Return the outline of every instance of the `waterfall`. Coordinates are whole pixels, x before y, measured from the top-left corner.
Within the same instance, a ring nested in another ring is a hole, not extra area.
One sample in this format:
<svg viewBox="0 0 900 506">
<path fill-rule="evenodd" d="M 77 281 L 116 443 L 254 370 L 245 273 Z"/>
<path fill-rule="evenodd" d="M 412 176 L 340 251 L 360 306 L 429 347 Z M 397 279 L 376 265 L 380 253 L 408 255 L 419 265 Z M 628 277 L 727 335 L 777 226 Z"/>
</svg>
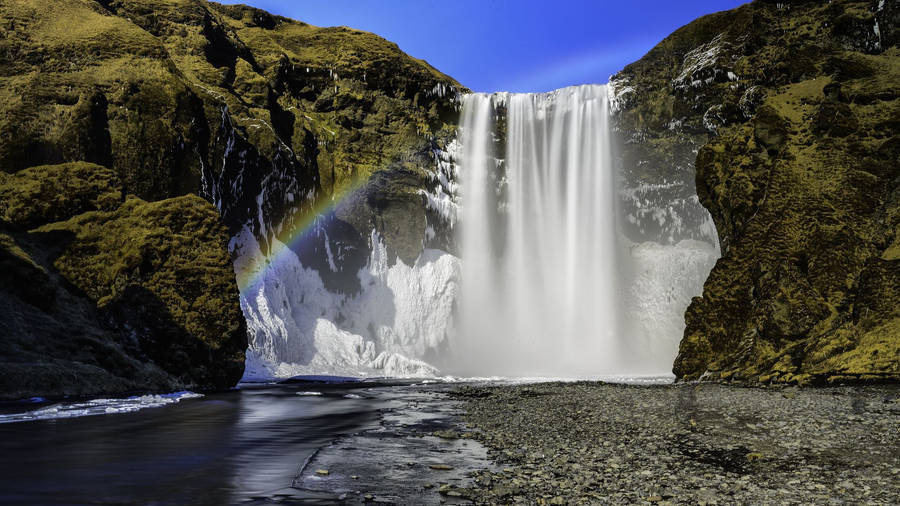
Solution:
<svg viewBox="0 0 900 506">
<path fill-rule="evenodd" d="M 716 243 L 704 233 L 703 220 L 683 219 L 685 207 L 654 190 L 660 182 L 622 182 L 615 169 L 607 86 L 587 85 L 538 94 L 467 94 L 463 99 L 463 115 L 457 139 L 436 155 L 435 190 L 423 189 L 423 201 L 452 227 L 458 241 L 452 252 L 426 248 L 411 265 L 392 259 L 376 231 L 370 235 L 371 254 L 361 267 L 352 267 L 360 288 L 357 292 L 332 292 L 322 276 L 342 267 L 341 244 L 322 224 L 299 230 L 296 238 L 321 237 L 323 261 L 305 263 L 294 249 L 274 239 L 265 247 L 258 242 L 250 222 L 231 241 L 250 338 L 245 379 L 264 379 L 302 374 L 329 374 L 363 376 L 517 376 L 584 377 L 668 374 L 684 329 L 683 314 L 692 297 L 702 293 L 702 284 L 719 254 Z M 261 190 L 255 201 L 261 205 L 281 194 L 279 188 Z M 662 227 L 662 218 L 678 225 L 680 236 L 703 239 L 674 241 L 670 226 Z M 624 236 L 624 222 L 644 232 L 637 243 Z"/>
<path fill-rule="evenodd" d="M 453 350 L 452 369 L 462 374 L 580 376 L 667 373 L 684 327 L 682 315 L 692 296 L 700 293 L 702 283 L 718 254 L 713 246 L 697 241 L 683 241 L 677 244 L 631 243 L 620 233 L 617 216 L 617 178 L 614 172 L 607 89 L 604 85 L 584 85 L 538 94 L 474 94 L 464 97 L 461 127 L 462 156 L 461 163 L 461 221 L 458 229 L 462 261 L 459 334 Z"/>
</svg>

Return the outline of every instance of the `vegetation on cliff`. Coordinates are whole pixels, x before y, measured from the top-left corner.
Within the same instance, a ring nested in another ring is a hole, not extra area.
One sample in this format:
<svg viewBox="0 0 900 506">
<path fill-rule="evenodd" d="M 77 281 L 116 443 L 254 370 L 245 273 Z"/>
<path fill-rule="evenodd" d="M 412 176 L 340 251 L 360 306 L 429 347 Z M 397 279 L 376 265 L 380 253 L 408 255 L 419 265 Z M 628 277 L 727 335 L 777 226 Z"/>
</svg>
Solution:
<svg viewBox="0 0 900 506">
<path fill-rule="evenodd" d="M 702 204 L 713 216 L 723 254 L 707 280 L 702 297 L 695 298 L 686 315 L 687 327 L 673 371 L 682 379 L 710 378 L 807 383 L 816 381 L 899 379 L 900 373 L 900 263 L 896 254 L 900 232 L 900 174 L 897 170 L 900 64 L 897 25 L 900 9 L 895 2 L 853 1 L 777 3 L 758 1 L 733 10 L 704 17 L 679 30 L 614 78 L 620 104 L 619 129 L 635 133 L 624 155 L 626 167 L 635 172 L 660 170 L 681 153 L 696 153 L 696 190 Z"/>
<path fill-rule="evenodd" d="M 242 375 L 247 332 L 237 301 L 237 290 L 227 248 L 228 233 L 212 205 L 193 194 L 149 203 L 133 197 L 122 202 L 119 179 L 107 168 L 83 162 L 65 164 L 32 167 L 13 174 L 0 174 L 0 224 L 0 260 L 8 282 L 0 290 L 4 335 L 0 343 L 3 353 L 0 396 L 13 398 L 30 395 L 79 395 L 147 390 L 223 388 L 234 384 Z"/>
<path fill-rule="evenodd" d="M 240 378 L 246 338 L 226 245 L 228 238 L 246 226 L 265 250 L 274 238 L 285 240 L 333 201 L 346 200 L 318 223 L 336 240 L 349 244 L 345 271 L 352 274 L 365 259 L 372 228 L 382 234 L 391 255 L 412 263 L 424 246 L 427 210 L 421 190 L 432 180 L 433 151 L 455 130 L 457 82 L 375 35 L 346 28 L 319 28 L 244 6 L 226 6 L 199 0 L 11 0 L 0 5 L 0 263 L 11 268 L 0 289 L 11 324 L 3 331 L 4 366 L 0 396 L 227 386 Z M 322 245 L 311 240 L 305 264 L 322 263 Z M 326 283 L 335 288 L 337 274 L 322 268 Z"/>
</svg>

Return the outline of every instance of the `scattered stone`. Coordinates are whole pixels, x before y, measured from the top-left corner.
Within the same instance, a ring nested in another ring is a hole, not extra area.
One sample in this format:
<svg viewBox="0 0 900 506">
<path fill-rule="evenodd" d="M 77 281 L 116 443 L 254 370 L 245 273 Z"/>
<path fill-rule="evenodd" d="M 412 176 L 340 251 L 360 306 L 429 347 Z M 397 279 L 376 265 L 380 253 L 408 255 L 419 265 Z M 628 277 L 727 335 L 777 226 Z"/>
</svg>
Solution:
<svg viewBox="0 0 900 506">
<path fill-rule="evenodd" d="M 682 385 L 630 386 L 583 382 L 528 385 L 528 395 L 518 394 L 518 386 L 485 387 L 482 395 L 470 386 L 465 398 L 465 420 L 479 426 L 467 435 L 485 445 L 500 471 L 481 471 L 465 494 L 476 504 L 746 504 L 807 503 L 892 504 L 900 494 L 900 409 L 883 399 L 895 399 L 899 385 L 780 389 L 744 388 L 711 383 L 696 389 L 692 407 L 686 412 Z M 791 402 L 785 402 L 785 395 L 793 395 Z"/>
</svg>

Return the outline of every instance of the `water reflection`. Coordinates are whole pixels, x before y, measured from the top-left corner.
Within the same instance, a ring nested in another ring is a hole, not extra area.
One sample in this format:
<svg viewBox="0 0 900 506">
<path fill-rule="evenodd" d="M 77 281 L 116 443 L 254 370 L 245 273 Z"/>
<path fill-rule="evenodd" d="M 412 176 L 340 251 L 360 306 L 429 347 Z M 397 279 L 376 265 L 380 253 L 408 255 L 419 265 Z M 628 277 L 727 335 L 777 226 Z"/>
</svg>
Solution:
<svg viewBox="0 0 900 506">
<path fill-rule="evenodd" d="M 350 391 L 358 392 L 370 385 L 323 385 L 323 396 L 300 396 L 295 393 L 310 390 L 310 386 L 251 386 L 235 391 L 184 400 L 174 405 L 130 413 L 4 424 L 0 428 L 0 504 L 74 504 L 95 503 L 138 504 L 228 504 L 291 499 L 304 502 L 314 498 L 289 487 L 301 464 L 318 448 L 340 435 L 361 430 L 378 423 L 378 410 L 388 403 L 377 395 L 365 395 L 357 399 L 343 397 Z"/>
</svg>

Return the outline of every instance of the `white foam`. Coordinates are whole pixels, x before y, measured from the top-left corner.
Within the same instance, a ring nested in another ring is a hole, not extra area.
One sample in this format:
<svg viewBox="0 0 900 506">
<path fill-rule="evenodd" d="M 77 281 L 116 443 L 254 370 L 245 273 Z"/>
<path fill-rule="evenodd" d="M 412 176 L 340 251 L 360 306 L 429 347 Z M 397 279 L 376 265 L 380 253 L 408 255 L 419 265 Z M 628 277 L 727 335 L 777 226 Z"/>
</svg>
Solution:
<svg viewBox="0 0 900 506">
<path fill-rule="evenodd" d="M 464 154 L 461 158 L 462 208 L 460 242 L 464 261 L 460 308 L 462 329 L 453 351 L 453 371 L 466 373 L 541 374 L 559 375 L 594 372 L 612 373 L 618 366 L 619 317 L 616 266 L 615 177 L 611 158 L 608 89 L 601 85 L 583 85 L 537 94 L 475 94 L 465 97 L 460 131 Z M 495 110 L 498 103 L 506 104 L 506 160 L 498 160 L 494 154 Z"/>
<path fill-rule="evenodd" d="M 174 404 L 186 399 L 204 397 L 200 394 L 185 391 L 168 394 L 146 395 L 123 398 L 100 398 L 86 401 L 67 403 L 60 403 L 27 412 L 0 415 L 0 423 L 6 423 L 69 418 L 110 414 L 127 413 L 149 408 L 154 408 Z"/>
</svg>

